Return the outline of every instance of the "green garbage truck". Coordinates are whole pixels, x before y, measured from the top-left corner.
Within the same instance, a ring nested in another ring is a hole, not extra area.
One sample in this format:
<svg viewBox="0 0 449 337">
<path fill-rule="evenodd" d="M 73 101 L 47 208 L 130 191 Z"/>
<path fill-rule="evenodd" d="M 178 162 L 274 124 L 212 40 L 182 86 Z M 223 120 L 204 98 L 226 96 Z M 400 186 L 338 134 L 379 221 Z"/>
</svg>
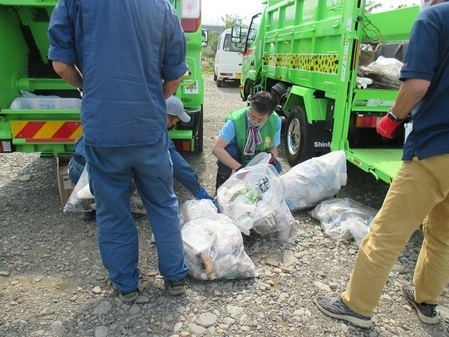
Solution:
<svg viewBox="0 0 449 337">
<path fill-rule="evenodd" d="M 56 75 L 48 58 L 49 41 L 47 35 L 49 20 L 57 0 L 0 0 L 0 153 L 15 152 L 37 152 L 44 156 L 58 154 L 70 154 L 77 138 L 82 135 L 82 126 L 80 122 L 80 95 L 76 88 L 69 85 Z M 182 101 L 186 110 L 191 117 L 191 121 L 187 123 L 180 122 L 175 129 L 170 131 L 170 135 L 178 151 L 201 152 L 203 147 L 203 117 L 204 85 L 200 57 L 202 45 L 201 12 L 201 0 L 169 0 L 177 11 L 187 39 L 187 61 L 188 69 L 176 94 Z"/>
<path fill-rule="evenodd" d="M 260 90 L 270 91 L 277 100 L 279 114 L 285 117 L 285 131 L 284 144 L 288 162 L 292 166 L 310 158 L 330 151 L 344 150 L 348 161 L 388 183 L 392 181 L 400 165 L 403 143 L 411 127 L 411 122 L 406 123 L 404 128 L 395 140 L 384 139 L 376 133 L 376 125 L 394 104 L 400 84 L 398 74 L 406 50 L 410 31 L 419 11 L 417 6 L 370 14 L 365 14 L 365 1 L 355 0 L 263 0 L 262 11 L 253 17 L 248 30 L 243 60 L 240 93 L 243 100 Z M 238 26 L 233 32 L 233 41 L 239 41 Z"/>
</svg>

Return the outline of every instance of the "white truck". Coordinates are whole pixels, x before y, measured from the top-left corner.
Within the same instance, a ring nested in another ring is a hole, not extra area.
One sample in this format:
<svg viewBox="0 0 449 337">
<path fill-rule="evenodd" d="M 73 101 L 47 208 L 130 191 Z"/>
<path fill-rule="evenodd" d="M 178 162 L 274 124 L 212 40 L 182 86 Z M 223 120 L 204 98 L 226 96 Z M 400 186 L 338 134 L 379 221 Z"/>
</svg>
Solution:
<svg viewBox="0 0 449 337">
<path fill-rule="evenodd" d="M 216 81 L 217 87 L 221 87 L 225 80 L 240 81 L 242 69 L 242 62 L 243 56 L 242 51 L 244 47 L 244 42 L 238 43 L 233 43 L 231 40 L 231 28 L 227 28 L 220 36 L 217 45 L 214 66 L 214 80 Z M 246 38 L 247 30 L 242 30 L 242 40 Z"/>
</svg>

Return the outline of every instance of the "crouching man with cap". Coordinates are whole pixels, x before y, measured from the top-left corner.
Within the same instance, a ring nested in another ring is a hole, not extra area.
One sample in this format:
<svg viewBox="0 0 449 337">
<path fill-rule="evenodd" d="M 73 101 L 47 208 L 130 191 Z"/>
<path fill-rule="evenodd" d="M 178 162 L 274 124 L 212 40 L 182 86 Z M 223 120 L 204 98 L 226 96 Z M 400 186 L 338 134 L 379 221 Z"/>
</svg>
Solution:
<svg viewBox="0 0 449 337">
<path fill-rule="evenodd" d="M 173 174 L 174 178 L 190 191 L 195 198 L 200 199 L 206 199 L 215 200 L 208 193 L 199 181 L 197 174 L 188 163 L 176 149 L 174 143 L 170 143 L 169 150 L 173 165 Z M 167 129 L 170 130 L 174 128 L 179 121 L 185 122 L 186 123 L 190 121 L 190 117 L 184 110 L 183 104 L 179 98 L 175 96 L 171 96 L 166 100 L 167 112 Z M 82 135 L 78 140 L 73 149 L 74 153 L 69 163 L 69 176 L 73 183 L 77 183 L 83 171 L 86 162 L 84 156 L 84 139 Z M 87 220 L 94 219 L 94 212 L 90 212 L 90 218 L 87 213 L 83 211 L 83 219 Z"/>
</svg>

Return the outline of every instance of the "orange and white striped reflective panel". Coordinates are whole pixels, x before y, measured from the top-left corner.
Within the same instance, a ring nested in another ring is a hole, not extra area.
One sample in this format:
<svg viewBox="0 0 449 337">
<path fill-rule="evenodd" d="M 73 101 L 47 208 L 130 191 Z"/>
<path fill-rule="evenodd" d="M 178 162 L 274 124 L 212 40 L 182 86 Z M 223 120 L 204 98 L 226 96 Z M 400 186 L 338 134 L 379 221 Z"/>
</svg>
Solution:
<svg viewBox="0 0 449 337">
<path fill-rule="evenodd" d="M 62 142 L 64 143 L 69 142 L 71 143 L 76 141 L 82 134 L 82 129 L 80 121 L 12 121 L 10 122 L 13 138 L 18 139 L 24 139 L 27 143 L 46 142 Z"/>
</svg>

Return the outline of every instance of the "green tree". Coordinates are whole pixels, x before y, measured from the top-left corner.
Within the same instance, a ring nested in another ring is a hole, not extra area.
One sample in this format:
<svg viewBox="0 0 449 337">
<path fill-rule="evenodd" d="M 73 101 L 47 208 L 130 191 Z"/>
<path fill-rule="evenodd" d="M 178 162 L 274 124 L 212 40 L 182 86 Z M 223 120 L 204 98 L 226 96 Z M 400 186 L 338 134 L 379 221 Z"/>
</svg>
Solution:
<svg viewBox="0 0 449 337">
<path fill-rule="evenodd" d="M 225 28 L 230 28 L 235 24 L 241 24 L 242 19 L 237 15 L 227 14 L 226 13 L 225 17 L 221 17 L 221 19 L 223 23 Z"/>
<path fill-rule="evenodd" d="M 201 55 L 203 72 L 205 74 L 213 74 L 214 62 L 219 35 L 214 34 L 214 33 L 209 31 L 209 38 L 207 46 L 203 48 Z"/>
<path fill-rule="evenodd" d="M 212 33 L 210 33 L 209 43 L 208 44 L 210 48 L 215 54 L 216 51 L 219 37 L 220 36 Z"/>
</svg>

